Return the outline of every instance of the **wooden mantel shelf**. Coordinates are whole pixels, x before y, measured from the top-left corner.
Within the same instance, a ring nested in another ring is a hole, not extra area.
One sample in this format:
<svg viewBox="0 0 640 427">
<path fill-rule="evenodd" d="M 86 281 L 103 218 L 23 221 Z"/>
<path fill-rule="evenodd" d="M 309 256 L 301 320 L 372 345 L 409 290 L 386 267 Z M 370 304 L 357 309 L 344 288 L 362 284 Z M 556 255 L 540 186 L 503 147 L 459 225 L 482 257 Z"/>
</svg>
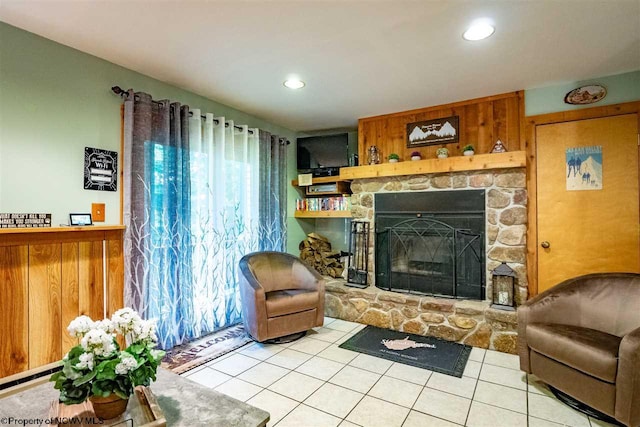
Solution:
<svg viewBox="0 0 640 427">
<path fill-rule="evenodd" d="M 385 177 L 435 173 L 458 172 L 526 167 L 526 151 L 514 151 L 505 153 L 483 154 L 477 154 L 473 156 L 458 156 L 441 159 L 430 159 L 414 161 L 402 161 L 402 162 L 340 168 L 340 180 L 349 180 L 367 178 Z"/>
<path fill-rule="evenodd" d="M 45 227 L 23 228 L 4 228 L 0 229 L 0 234 L 17 234 L 40 233 L 49 233 L 72 232 L 84 232 L 101 231 L 124 230 L 125 226 L 123 225 L 105 225 L 103 226 L 85 226 L 63 227 Z"/>
</svg>

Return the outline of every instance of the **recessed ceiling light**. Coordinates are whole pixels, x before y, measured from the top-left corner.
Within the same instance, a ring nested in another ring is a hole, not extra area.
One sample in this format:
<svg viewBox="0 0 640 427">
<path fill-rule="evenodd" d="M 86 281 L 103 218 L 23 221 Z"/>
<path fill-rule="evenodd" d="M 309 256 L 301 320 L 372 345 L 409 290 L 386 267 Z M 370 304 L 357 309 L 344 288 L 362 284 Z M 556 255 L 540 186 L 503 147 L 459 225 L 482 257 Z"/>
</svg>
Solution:
<svg viewBox="0 0 640 427">
<path fill-rule="evenodd" d="M 305 86 L 305 83 L 298 79 L 292 78 L 285 81 L 284 81 L 283 85 L 288 88 L 293 89 L 299 89 Z"/>
<path fill-rule="evenodd" d="M 483 19 L 474 21 L 468 29 L 464 32 L 463 37 L 465 40 L 472 41 L 476 41 L 484 39 L 490 36 L 494 33 L 495 29 L 491 22 L 487 19 Z"/>
</svg>

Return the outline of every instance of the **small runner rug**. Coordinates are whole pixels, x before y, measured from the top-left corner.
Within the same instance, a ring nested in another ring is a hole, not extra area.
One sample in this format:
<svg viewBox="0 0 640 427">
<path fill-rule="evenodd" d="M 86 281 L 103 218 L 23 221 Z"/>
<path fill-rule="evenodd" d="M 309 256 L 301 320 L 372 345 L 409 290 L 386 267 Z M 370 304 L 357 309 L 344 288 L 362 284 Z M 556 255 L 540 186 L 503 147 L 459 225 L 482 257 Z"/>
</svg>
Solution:
<svg viewBox="0 0 640 427">
<path fill-rule="evenodd" d="M 177 346 L 168 351 L 162 361 L 161 366 L 177 374 L 181 374 L 238 348 L 252 341 L 248 334 L 246 333 L 242 324 L 237 324 L 205 336 L 191 342 Z"/>
<path fill-rule="evenodd" d="M 462 377 L 472 347 L 431 337 L 423 336 L 368 326 L 343 343 L 339 347 L 394 361 L 457 377 Z"/>
</svg>

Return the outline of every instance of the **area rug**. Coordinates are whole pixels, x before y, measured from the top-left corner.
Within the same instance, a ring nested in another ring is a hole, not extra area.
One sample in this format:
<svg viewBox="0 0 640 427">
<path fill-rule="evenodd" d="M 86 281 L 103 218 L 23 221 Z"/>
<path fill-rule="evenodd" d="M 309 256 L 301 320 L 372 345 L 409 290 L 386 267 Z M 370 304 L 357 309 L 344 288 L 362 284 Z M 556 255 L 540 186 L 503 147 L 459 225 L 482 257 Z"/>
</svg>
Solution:
<svg viewBox="0 0 640 427">
<path fill-rule="evenodd" d="M 435 338 L 384 329 L 371 326 L 367 326 L 339 346 L 342 348 L 397 362 L 422 368 L 461 378 L 470 354 L 472 347 Z"/>
<path fill-rule="evenodd" d="M 248 334 L 246 333 L 242 324 L 237 324 L 205 336 L 191 342 L 180 345 L 168 350 L 162 361 L 161 366 L 177 374 L 181 374 L 238 348 L 252 341 Z"/>
</svg>

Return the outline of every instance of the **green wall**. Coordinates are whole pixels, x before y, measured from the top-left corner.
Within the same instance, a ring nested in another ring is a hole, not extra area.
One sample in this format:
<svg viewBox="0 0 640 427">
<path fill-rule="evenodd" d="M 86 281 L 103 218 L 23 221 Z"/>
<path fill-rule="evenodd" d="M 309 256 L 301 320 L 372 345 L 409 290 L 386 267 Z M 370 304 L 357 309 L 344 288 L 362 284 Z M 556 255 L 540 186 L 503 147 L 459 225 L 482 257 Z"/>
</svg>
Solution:
<svg viewBox="0 0 640 427">
<path fill-rule="evenodd" d="M 85 145 L 119 152 L 121 126 L 120 107 L 123 101 L 109 90 L 113 85 L 151 93 L 155 99 L 170 99 L 233 120 L 237 123 L 260 128 L 292 140 L 288 150 L 289 178 L 295 177 L 295 132 L 262 120 L 238 110 L 33 34 L 0 22 L 0 212 L 30 212 L 51 213 L 54 226 L 67 222 L 69 212 L 90 212 L 92 202 L 106 203 L 106 224 L 119 224 L 119 192 L 92 191 L 83 189 L 83 162 Z M 304 230 L 293 217 L 294 204 L 288 203 L 289 250 L 297 254 L 297 243 L 303 238 Z M 289 198 L 296 192 L 289 186 Z"/>
<path fill-rule="evenodd" d="M 564 111 L 573 110 L 640 100 L 640 69 L 632 72 L 596 78 L 580 81 L 569 82 L 564 84 L 539 88 L 525 90 L 525 115 L 529 116 Z M 602 100 L 594 104 L 579 106 L 564 103 L 564 98 L 567 93 L 573 89 L 588 84 L 599 84 L 603 86 L 607 89 L 607 96 Z"/>
</svg>

